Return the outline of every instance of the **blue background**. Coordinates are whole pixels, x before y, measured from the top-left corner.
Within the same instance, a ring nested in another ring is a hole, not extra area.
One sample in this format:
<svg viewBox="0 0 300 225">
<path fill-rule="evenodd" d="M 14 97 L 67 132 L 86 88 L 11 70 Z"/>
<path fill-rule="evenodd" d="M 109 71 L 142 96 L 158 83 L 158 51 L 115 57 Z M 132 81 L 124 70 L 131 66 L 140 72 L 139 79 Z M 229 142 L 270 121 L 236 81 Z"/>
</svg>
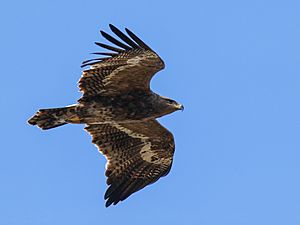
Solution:
<svg viewBox="0 0 300 225">
<path fill-rule="evenodd" d="M 300 90 L 300 1 L 253 0 L 245 1 L 223 0 L 201 1 L 29 1 L 5 1 L 1 3 L 0 15 L 1 35 L 1 104 L 0 213 L 0 225 L 37 225 L 70 224 L 74 225 L 99 224 L 113 225 L 118 224 L 150 224 L 255 225 L 300 225 L 300 137 L 300 108 L 299 104 Z M 170 174 L 156 183 L 135 194 L 117 206 L 105 208 L 103 197 L 106 188 L 104 172 L 105 160 L 91 143 L 91 138 L 83 129 L 83 125 L 70 125 L 47 131 L 42 131 L 27 124 L 26 120 L 39 108 L 63 106 L 74 103 L 81 96 L 76 84 L 81 74 L 80 62 L 92 57 L 89 53 L 99 50 L 93 41 L 103 41 L 99 34 L 100 29 L 108 30 L 109 22 L 121 28 L 128 27 L 159 53 L 166 63 L 166 69 L 158 74 L 152 81 L 152 89 L 164 96 L 170 97 L 185 105 L 185 110 L 165 117 L 159 120 L 174 133 L 176 140 L 175 160 Z"/>
</svg>

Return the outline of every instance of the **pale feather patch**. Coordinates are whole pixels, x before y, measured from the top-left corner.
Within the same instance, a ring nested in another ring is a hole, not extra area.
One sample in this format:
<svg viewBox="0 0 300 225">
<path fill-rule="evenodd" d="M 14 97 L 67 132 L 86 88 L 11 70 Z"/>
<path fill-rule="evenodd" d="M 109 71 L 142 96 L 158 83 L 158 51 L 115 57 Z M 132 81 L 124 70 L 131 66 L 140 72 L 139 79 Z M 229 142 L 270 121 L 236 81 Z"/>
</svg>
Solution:
<svg viewBox="0 0 300 225">
<path fill-rule="evenodd" d="M 172 161 L 172 159 L 170 158 L 162 158 L 157 152 L 152 150 L 151 147 L 151 143 L 147 143 L 140 151 L 141 158 L 145 161 L 149 162 L 150 163 L 157 164 L 161 164 L 170 165 Z"/>
<path fill-rule="evenodd" d="M 136 133 L 129 129 L 124 127 L 119 124 L 114 123 L 111 125 L 123 132 L 127 134 L 131 137 L 134 138 L 138 138 L 144 140 L 150 139 L 144 135 Z"/>
<path fill-rule="evenodd" d="M 145 55 L 141 55 L 134 57 L 130 59 L 127 61 L 129 64 L 136 65 L 140 63 L 140 61 L 145 60 L 146 56 L 145 58 Z"/>
<path fill-rule="evenodd" d="M 124 127 L 119 124 L 112 124 L 114 127 L 124 132 L 133 138 L 139 138 L 145 144 L 142 148 L 139 153 L 140 153 L 142 159 L 150 163 L 170 165 L 172 161 L 172 158 L 164 158 L 160 156 L 159 155 L 157 152 L 151 149 L 151 142 L 147 141 L 149 140 L 149 137 L 147 137 L 144 135 L 136 133 L 131 130 Z"/>
<path fill-rule="evenodd" d="M 114 70 L 114 71 L 104 78 L 102 82 L 103 82 L 103 86 L 105 86 L 111 83 L 112 82 L 111 79 L 113 79 L 115 75 L 119 76 L 119 73 L 127 69 L 128 71 L 128 69 L 133 67 L 136 65 L 125 65 L 127 66 L 122 66 Z"/>
<path fill-rule="evenodd" d="M 152 163 L 153 159 L 153 158 L 157 158 L 158 156 L 156 152 L 155 154 L 155 152 L 151 150 L 151 143 L 146 143 L 148 144 L 144 145 L 140 151 L 140 156 L 141 154 L 142 159 L 150 163 Z"/>
<path fill-rule="evenodd" d="M 109 84 L 111 83 L 111 79 L 113 79 L 115 75 L 119 76 L 119 74 L 118 73 L 123 71 L 126 70 L 130 70 L 130 68 L 133 68 L 140 64 L 141 61 L 146 59 L 148 58 L 144 55 L 138 55 L 140 56 L 136 56 L 126 61 L 128 65 L 124 66 L 122 66 L 116 69 L 110 74 L 105 78 L 104 78 L 102 82 L 103 82 L 104 86 Z M 150 53 L 150 56 L 155 56 L 155 55 Z"/>
</svg>

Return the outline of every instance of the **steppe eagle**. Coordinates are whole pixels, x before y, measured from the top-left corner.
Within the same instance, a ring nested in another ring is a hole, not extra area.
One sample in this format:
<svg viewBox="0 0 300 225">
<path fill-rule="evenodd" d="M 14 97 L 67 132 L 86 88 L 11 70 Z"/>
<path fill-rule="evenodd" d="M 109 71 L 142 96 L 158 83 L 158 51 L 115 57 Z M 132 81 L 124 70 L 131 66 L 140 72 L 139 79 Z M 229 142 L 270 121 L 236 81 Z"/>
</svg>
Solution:
<svg viewBox="0 0 300 225">
<path fill-rule="evenodd" d="M 122 201 L 135 192 L 156 181 L 169 173 L 172 164 L 175 145 L 172 133 L 162 126 L 155 118 L 183 109 L 182 105 L 173 100 L 160 96 L 150 90 L 150 81 L 154 74 L 164 68 L 164 63 L 158 55 L 129 29 L 125 29 L 127 35 L 114 26 L 109 24 L 111 31 L 124 42 L 119 41 L 104 31 L 100 31 L 103 37 L 118 47 L 96 42 L 97 45 L 111 51 L 107 52 L 93 53 L 105 57 L 84 61 L 82 67 L 90 66 L 84 71 L 78 85 L 83 94 L 77 104 L 61 108 L 41 109 L 27 122 L 32 125 L 36 125 L 44 130 L 60 126 L 68 123 L 77 124 L 86 124 L 85 128 L 92 136 L 92 141 L 107 159 L 106 172 L 108 188 L 105 194 L 106 207 Z"/>
</svg>

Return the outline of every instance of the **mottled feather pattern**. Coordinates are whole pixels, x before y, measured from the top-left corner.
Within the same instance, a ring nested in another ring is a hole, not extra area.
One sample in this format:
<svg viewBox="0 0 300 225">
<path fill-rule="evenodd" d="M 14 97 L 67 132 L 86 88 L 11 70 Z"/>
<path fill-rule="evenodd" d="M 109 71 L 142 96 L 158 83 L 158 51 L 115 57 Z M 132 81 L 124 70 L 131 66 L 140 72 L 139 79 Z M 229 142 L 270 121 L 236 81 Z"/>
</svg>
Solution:
<svg viewBox="0 0 300 225">
<path fill-rule="evenodd" d="M 40 109 L 33 117 L 28 120 L 28 123 L 32 125 L 38 125 L 41 129 L 45 130 L 57 127 L 68 123 L 75 116 L 76 106 L 71 106 L 69 107 L 60 108 L 44 109 Z"/>
<path fill-rule="evenodd" d="M 83 93 L 83 97 L 99 95 L 111 95 L 120 94 L 131 90 L 138 89 L 150 92 L 150 81 L 156 72 L 164 68 L 164 63 L 158 55 L 139 39 L 135 39 L 140 45 L 136 44 L 114 26 L 111 26 L 112 30 L 123 40 L 127 42 L 130 46 L 125 45 L 103 31 L 101 33 L 105 38 L 124 49 L 117 48 L 101 43 L 95 43 L 98 45 L 118 53 L 117 55 L 113 53 L 104 53 L 104 55 L 112 56 L 101 59 L 97 58 L 83 62 L 83 67 L 90 66 L 90 68 L 84 71 L 80 80 L 79 81 L 79 88 Z M 129 31 L 132 36 L 134 34 Z"/>
<path fill-rule="evenodd" d="M 149 136 L 145 136 L 150 128 L 148 123 L 143 122 L 138 124 L 139 128 L 144 129 L 145 133 L 130 129 L 131 124 L 94 124 L 90 125 L 85 128 L 92 136 L 93 138 L 92 142 L 97 145 L 101 153 L 103 153 L 107 159 L 106 174 L 107 178 L 107 184 L 111 185 L 106 194 L 107 206 L 111 204 L 116 204 L 141 188 L 155 181 L 168 173 L 171 165 L 174 151 L 174 145 L 169 145 L 169 149 L 162 149 L 161 147 L 169 143 L 164 143 L 170 141 L 166 136 L 170 137 L 167 130 L 162 127 L 159 129 L 164 130 L 165 135 L 161 136 L 158 136 L 154 133 Z M 151 154 L 149 158 L 143 158 L 143 156 L 146 152 L 150 152 Z M 156 136 L 156 140 L 151 137 Z M 152 123 L 157 123 L 156 121 Z"/>
<path fill-rule="evenodd" d="M 97 68 L 90 69 L 83 71 L 82 77 L 79 82 L 79 87 L 80 91 L 85 92 L 84 96 L 86 97 L 90 96 L 94 96 L 103 92 L 105 83 L 103 81 L 107 76 L 111 74 L 114 70 L 120 66 L 125 65 L 124 63 L 116 65 L 112 64 L 108 64 L 108 65 Z"/>
<path fill-rule="evenodd" d="M 99 63 L 94 63 L 90 69 L 83 71 L 83 75 L 79 82 L 79 88 L 85 94 L 82 96 L 105 95 L 119 94 L 134 89 L 132 88 L 150 91 L 150 87 L 149 84 L 152 77 L 156 72 L 164 68 L 164 64 L 156 54 L 147 50 L 136 49 L 138 50 L 132 50 L 128 52 L 122 53 L 118 56 L 115 56 L 104 60 Z"/>
</svg>

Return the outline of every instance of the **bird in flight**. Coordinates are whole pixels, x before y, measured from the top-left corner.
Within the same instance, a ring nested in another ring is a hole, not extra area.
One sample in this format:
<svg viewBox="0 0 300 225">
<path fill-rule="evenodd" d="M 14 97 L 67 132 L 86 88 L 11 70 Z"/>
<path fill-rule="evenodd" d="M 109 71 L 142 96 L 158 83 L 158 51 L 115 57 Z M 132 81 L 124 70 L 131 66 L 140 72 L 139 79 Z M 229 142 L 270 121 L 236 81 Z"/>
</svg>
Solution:
<svg viewBox="0 0 300 225">
<path fill-rule="evenodd" d="M 95 44 L 110 51 L 106 52 L 93 53 L 103 57 L 84 61 L 82 67 L 90 67 L 83 71 L 79 83 L 80 90 L 83 94 L 77 104 L 61 108 L 41 109 L 27 122 L 32 125 L 36 125 L 45 130 L 68 124 L 86 124 L 85 130 L 92 135 L 92 141 L 107 160 L 106 169 L 107 182 L 108 188 L 105 193 L 106 207 L 124 200 L 134 193 L 155 182 L 161 177 L 167 175 L 171 168 L 175 147 L 174 139 L 172 134 L 155 119 L 178 110 L 183 110 L 183 106 L 175 101 L 152 92 L 150 85 L 151 78 L 159 71 L 164 68 L 164 62 L 154 51 L 132 32 L 126 28 L 126 34 L 110 24 L 110 30 L 120 39 L 118 40 L 104 31 L 100 31 L 103 37 L 116 46 L 96 42 Z"/>
</svg>

